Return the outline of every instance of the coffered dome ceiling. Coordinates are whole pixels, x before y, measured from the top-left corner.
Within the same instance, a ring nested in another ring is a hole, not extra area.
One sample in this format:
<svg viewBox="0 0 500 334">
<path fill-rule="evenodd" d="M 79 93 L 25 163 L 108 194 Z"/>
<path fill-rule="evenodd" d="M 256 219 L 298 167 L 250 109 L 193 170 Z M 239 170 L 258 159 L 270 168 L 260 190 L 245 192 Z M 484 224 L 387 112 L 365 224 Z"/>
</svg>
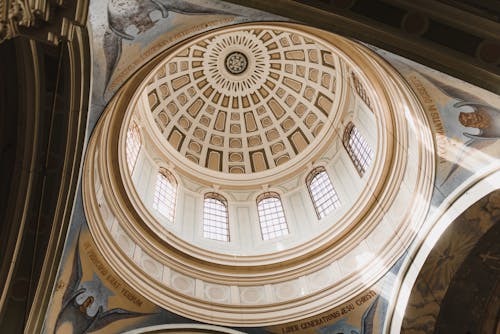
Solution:
<svg viewBox="0 0 500 334">
<path fill-rule="evenodd" d="M 169 56 L 157 70 L 145 89 L 151 114 L 161 134 L 161 138 L 172 148 L 197 165 L 221 172 L 236 174 L 260 172 L 285 164 L 305 151 L 313 149 L 335 117 L 335 93 L 338 89 L 337 84 L 339 61 L 333 50 L 319 41 L 295 31 L 282 28 L 243 27 L 225 30 L 192 41 Z"/>
<path fill-rule="evenodd" d="M 97 246 L 112 268 L 146 298 L 181 315 L 202 321 L 233 326 L 260 326 L 293 321 L 328 310 L 348 300 L 381 278 L 409 246 L 427 213 L 435 169 L 432 136 L 421 106 L 394 69 L 363 46 L 341 37 L 298 24 L 260 22 L 221 28 L 195 37 L 165 52 L 133 75 L 110 102 L 89 143 L 84 170 L 83 194 L 87 220 Z M 337 211 L 321 220 L 316 216 L 306 188 L 306 174 L 319 165 L 331 172 L 332 183 L 339 186 L 342 205 Z M 256 196 L 267 190 L 280 194 L 290 232 L 282 238 L 263 240 L 258 227 Z M 201 219 L 204 194 L 215 191 L 227 199 L 230 239 L 225 241 L 203 239 Z M 342 145 L 342 135 L 350 121 L 370 129 L 374 158 L 366 174 L 358 174 Z M 172 173 L 178 188 L 175 220 L 166 222 L 155 210 L 151 185 L 160 167 Z M 133 169 L 128 168 L 126 139 L 132 123 L 140 129 L 142 158 Z"/>
</svg>

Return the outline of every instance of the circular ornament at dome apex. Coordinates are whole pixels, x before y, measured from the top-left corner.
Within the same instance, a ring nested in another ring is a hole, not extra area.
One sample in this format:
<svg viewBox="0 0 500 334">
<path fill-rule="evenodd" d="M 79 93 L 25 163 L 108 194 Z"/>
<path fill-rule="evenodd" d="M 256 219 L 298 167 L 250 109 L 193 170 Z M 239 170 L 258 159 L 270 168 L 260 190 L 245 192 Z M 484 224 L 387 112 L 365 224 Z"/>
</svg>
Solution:
<svg viewBox="0 0 500 334">
<path fill-rule="evenodd" d="M 207 80 L 216 90 L 229 96 L 244 96 L 263 85 L 266 79 L 269 75 L 269 54 L 268 49 L 262 39 L 251 31 L 240 30 L 236 32 L 221 34 L 197 44 L 198 48 L 207 43 L 203 56 L 202 63 Z"/>
<path fill-rule="evenodd" d="M 240 74 L 246 70 L 248 65 L 248 61 L 246 56 L 242 53 L 237 51 L 230 53 L 226 58 L 225 63 L 226 69 L 231 73 L 236 75 Z"/>
<path fill-rule="evenodd" d="M 152 118 L 148 117 L 157 129 L 156 137 L 169 152 L 169 156 L 181 154 L 180 161 L 192 169 L 217 171 L 228 174 L 248 174 L 262 172 L 279 167 L 284 171 L 298 156 L 305 157 L 320 153 L 328 135 L 333 135 L 333 124 L 337 118 L 340 101 L 338 80 L 340 65 L 337 51 L 330 45 L 317 38 L 296 30 L 251 26 L 224 30 L 201 36 L 176 50 L 163 61 L 152 74 L 143 94 L 149 101 L 144 104 Z"/>
</svg>

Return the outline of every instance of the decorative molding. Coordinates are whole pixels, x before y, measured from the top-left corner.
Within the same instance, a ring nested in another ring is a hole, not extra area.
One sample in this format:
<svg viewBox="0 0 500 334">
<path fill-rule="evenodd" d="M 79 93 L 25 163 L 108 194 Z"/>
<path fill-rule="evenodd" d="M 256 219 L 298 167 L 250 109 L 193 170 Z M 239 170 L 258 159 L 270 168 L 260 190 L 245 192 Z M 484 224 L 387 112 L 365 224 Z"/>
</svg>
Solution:
<svg viewBox="0 0 500 334">
<path fill-rule="evenodd" d="M 6 40 L 19 36 L 26 36 L 44 42 L 51 44 L 56 45 L 62 40 L 72 40 L 74 32 L 74 25 L 85 26 L 88 9 L 88 0 L 69 1 L 41 0 L 0 0 L 0 43 Z"/>
<path fill-rule="evenodd" d="M 201 179 L 210 179 L 214 171 L 233 175 L 239 186 L 245 178 L 255 184 L 255 178 L 266 174 L 274 176 L 276 170 L 285 170 L 287 174 L 298 166 L 295 160 L 320 156 L 326 143 L 333 140 L 331 130 L 339 120 L 339 110 L 343 110 L 343 95 L 347 91 L 342 80 L 336 80 L 341 76 L 340 63 L 335 48 L 326 44 L 312 35 L 284 28 L 277 30 L 260 27 L 236 26 L 203 35 L 169 55 L 145 80 L 136 110 L 146 120 L 145 125 L 159 149 L 179 156 L 175 164 L 187 170 L 199 170 Z M 227 69 L 227 57 L 238 54 L 246 61 L 245 69 L 237 75 Z M 213 182 L 221 183 L 221 178 L 228 177 L 219 175 Z"/>
<path fill-rule="evenodd" d="M 371 169 L 364 176 L 364 189 L 345 215 L 323 233 L 297 246 L 273 253 L 251 256 L 237 256 L 199 248 L 166 231 L 146 209 L 135 191 L 127 166 L 125 151 L 126 133 L 145 79 L 158 64 L 191 42 L 182 43 L 136 73 L 111 101 L 97 126 L 89 143 L 83 175 L 83 190 L 85 211 L 91 232 L 98 247 L 113 269 L 138 291 L 153 302 L 184 316 L 211 323 L 235 326 L 268 325 L 296 320 L 320 313 L 344 302 L 381 278 L 407 249 L 426 218 L 434 179 L 434 147 L 429 125 L 422 107 L 412 92 L 396 71 L 367 48 L 341 37 L 302 25 L 281 23 L 259 23 L 259 27 L 294 30 L 321 40 L 333 47 L 342 62 L 367 84 L 365 88 L 370 96 L 376 121 L 377 135 L 376 156 Z M 315 282 L 319 272 L 330 274 L 329 279 L 322 280 L 321 287 L 306 285 Z M 281 180 L 270 177 L 266 182 L 256 179 L 254 186 L 269 184 L 271 188 Z M 191 172 L 178 167 L 177 172 L 189 177 Z M 165 160 L 178 164 L 171 156 L 166 155 Z M 240 25 L 248 30 L 252 24 Z M 220 184 L 211 180 L 207 185 Z M 259 298 L 259 294 L 266 294 L 266 298 Z M 103 193 L 96 193 L 102 187 Z"/>
<path fill-rule="evenodd" d="M 84 146 L 90 90 L 91 73 L 90 54 L 90 44 L 87 29 L 75 26 L 74 38 L 67 43 L 67 51 L 66 55 L 69 59 L 67 71 L 71 86 L 68 90 L 67 105 L 66 110 L 73 110 L 68 115 L 68 125 L 65 137 L 63 161 L 60 184 L 57 199 L 57 210 L 51 223 L 49 242 L 46 248 L 44 260 L 38 279 L 38 283 L 29 315 L 26 320 L 25 333 L 41 333 L 42 329 L 58 271 L 73 211 L 74 199 L 78 191 L 79 180 L 81 176 L 82 158 L 84 154 Z"/>
<path fill-rule="evenodd" d="M 181 333 L 188 334 L 205 334 L 209 333 L 214 334 L 245 334 L 242 332 L 235 330 L 217 326 L 200 324 L 168 324 L 166 325 L 159 325 L 146 327 L 125 332 L 122 334 L 144 334 L 142 333 L 155 334 Z"/>
</svg>

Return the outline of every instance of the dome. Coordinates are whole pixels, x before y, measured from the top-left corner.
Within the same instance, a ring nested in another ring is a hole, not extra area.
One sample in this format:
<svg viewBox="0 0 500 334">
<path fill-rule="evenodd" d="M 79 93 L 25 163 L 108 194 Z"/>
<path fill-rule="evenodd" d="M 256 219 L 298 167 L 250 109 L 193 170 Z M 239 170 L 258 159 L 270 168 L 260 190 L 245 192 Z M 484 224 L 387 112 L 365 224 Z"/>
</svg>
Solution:
<svg viewBox="0 0 500 334">
<path fill-rule="evenodd" d="M 339 63 L 334 50 L 319 39 L 296 30 L 246 26 L 240 26 L 205 35 L 186 44 L 167 57 L 155 71 L 151 81 L 146 87 L 149 109 L 164 142 L 168 142 L 170 147 L 195 164 L 221 173 L 250 174 L 274 169 L 279 166 L 288 167 L 287 162 L 317 149 L 323 135 L 335 119 L 338 103 L 335 92 L 339 89 L 337 81 Z"/>
<path fill-rule="evenodd" d="M 349 299 L 379 279 L 408 248 L 423 220 L 428 208 L 434 173 L 433 145 L 428 125 L 421 106 L 394 70 L 365 47 L 336 35 L 298 24 L 284 23 L 248 23 L 217 29 L 194 37 L 168 50 L 138 71 L 110 102 L 90 141 L 84 171 L 84 203 L 90 229 L 100 250 L 112 267 L 143 295 L 155 303 L 187 317 L 216 324 L 236 326 L 262 326 L 296 320 L 327 310 Z"/>
</svg>

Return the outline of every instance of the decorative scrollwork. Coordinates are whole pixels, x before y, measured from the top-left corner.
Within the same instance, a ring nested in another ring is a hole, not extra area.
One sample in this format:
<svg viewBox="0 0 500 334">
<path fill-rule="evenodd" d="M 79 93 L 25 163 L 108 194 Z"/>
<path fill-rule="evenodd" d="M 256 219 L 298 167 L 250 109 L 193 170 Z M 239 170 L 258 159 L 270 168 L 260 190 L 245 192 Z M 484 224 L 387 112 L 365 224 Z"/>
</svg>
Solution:
<svg viewBox="0 0 500 334">
<path fill-rule="evenodd" d="M 0 43 L 7 39 L 9 39 L 19 35 L 19 26 L 30 27 L 34 25 L 35 21 L 33 11 L 30 7 L 27 0 L 15 0 L 11 2 L 7 0 L 0 0 Z"/>
<path fill-rule="evenodd" d="M 60 1 L 40 0 L 36 1 L 24 0 L 0 0 L 0 43 L 17 36 L 21 35 L 51 44 L 57 44 L 62 40 L 70 40 L 72 35 L 74 24 L 84 26 L 86 23 L 86 11 L 82 12 L 82 8 L 88 8 L 88 0 L 66 1 Z M 56 11 L 54 7 L 64 6 L 64 11 Z M 77 14 L 85 13 L 81 15 Z"/>
</svg>

